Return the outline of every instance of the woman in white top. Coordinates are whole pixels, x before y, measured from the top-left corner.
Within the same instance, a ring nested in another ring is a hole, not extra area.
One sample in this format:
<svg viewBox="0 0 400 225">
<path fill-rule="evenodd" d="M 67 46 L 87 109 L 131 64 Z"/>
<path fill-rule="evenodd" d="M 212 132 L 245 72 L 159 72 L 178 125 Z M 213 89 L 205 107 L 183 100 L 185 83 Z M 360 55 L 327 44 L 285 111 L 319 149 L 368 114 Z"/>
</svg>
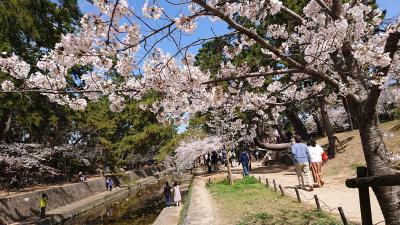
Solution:
<svg viewBox="0 0 400 225">
<path fill-rule="evenodd" d="M 310 156 L 310 160 L 311 168 L 314 180 L 314 181 L 318 187 L 321 187 L 324 183 L 322 180 L 322 155 L 324 151 L 320 145 L 316 144 L 315 140 L 311 140 L 310 145 L 311 146 L 308 146 Z"/>
<path fill-rule="evenodd" d="M 176 206 L 179 206 L 181 199 L 181 195 L 179 185 L 176 183 L 178 182 L 174 182 L 173 192 L 174 194 L 174 202 Z"/>
</svg>

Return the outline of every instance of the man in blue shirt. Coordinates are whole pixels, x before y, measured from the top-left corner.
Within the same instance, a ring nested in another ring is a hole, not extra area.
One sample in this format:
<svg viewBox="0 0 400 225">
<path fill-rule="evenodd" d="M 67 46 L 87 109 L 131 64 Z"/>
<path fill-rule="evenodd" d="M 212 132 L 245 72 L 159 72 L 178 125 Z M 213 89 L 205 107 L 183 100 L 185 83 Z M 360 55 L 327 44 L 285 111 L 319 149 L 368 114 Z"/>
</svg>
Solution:
<svg viewBox="0 0 400 225">
<path fill-rule="evenodd" d="M 241 163 L 243 168 L 243 172 L 244 176 L 248 176 L 249 174 L 249 159 L 248 155 L 246 151 L 242 150 L 239 157 L 239 163 Z"/>
<path fill-rule="evenodd" d="M 294 157 L 295 168 L 299 182 L 300 188 L 305 189 L 304 183 L 304 179 L 306 179 L 307 185 L 308 186 L 310 191 L 313 191 L 313 184 L 311 176 L 309 167 L 310 157 L 309 151 L 307 145 L 301 143 L 301 139 L 300 135 L 295 137 L 295 142 L 291 147 L 291 151 Z"/>
</svg>

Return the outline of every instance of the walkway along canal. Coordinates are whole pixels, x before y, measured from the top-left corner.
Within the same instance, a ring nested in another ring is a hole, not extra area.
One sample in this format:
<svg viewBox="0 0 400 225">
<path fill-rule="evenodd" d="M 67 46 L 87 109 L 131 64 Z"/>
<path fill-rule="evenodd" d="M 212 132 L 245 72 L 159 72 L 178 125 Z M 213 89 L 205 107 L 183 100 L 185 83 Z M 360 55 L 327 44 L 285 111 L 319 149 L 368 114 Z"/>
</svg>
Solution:
<svg viewBox="0 0 400 225">
<path fill-rule="evenodd" d="M 120 188 L 116 188 L 111 192 L 101 192 L 75 202 L 55 208 L 50 208 L 45 219 L 40 220 L 36 216 L 15 224 L 105 224 L 151 224 L 155 219 L 164 206 L 164 202 L 162 192 L 162 188 L 165 181 L 180 181 L 182 175 L 174 174 L 170 171 L 163 171 L 152 176 L 144 178 L 132 183 L 132 182 Z"/>
</svg>

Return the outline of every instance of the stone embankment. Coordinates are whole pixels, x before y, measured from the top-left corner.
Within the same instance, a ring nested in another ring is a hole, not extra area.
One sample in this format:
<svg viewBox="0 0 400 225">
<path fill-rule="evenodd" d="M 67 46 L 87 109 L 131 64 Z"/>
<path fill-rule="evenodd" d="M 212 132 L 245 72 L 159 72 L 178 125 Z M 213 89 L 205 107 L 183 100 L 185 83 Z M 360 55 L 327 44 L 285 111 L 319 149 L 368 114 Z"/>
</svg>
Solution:
<svg viewBox="0 0 400 225">
<path fill-rule="evenodd" d="M 164 177 L 168 173 L 172 173 L 172 170 L 164 170 L 165 168 L 154 167 L 145 169 L 138 171 L 131 171 L 126 174 L 132 179 L 139 179 L 134 184 L 124 185 L 124 187 L 114 189 L 112 192 L 106 192 L 104 178 L 94 179 L 88 182 L 69 184 L 31 192 L 0 198 L 0 224 L 8 224 L 19 221 L 25 221 L 22 223 L 14 223 L 17 224 L 55 224 L 73 217 L 102 204 L 106 202 L 115 200 L 132 192 L 136 192 L 144 188 L 148 185 L 154 184 L 158 182 L 160 177 Z M 49 196 L 48 211 L 46 219 L 38 220 L 36 216 L 40 214 L 38 205 L 39 199 L 43 192 Z"/>
</svg>

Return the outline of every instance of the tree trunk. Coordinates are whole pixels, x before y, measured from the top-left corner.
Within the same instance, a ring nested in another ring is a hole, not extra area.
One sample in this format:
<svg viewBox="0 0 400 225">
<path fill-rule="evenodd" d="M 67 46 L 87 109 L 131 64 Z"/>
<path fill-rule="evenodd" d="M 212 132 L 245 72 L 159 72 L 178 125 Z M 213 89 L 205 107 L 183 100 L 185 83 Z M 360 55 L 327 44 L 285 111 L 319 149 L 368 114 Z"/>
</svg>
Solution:
<svg viewBox="0 0 400 225">
<path fill-rule="evenodd" d="M 396 173 L 394 169 L 390 167 L 387 153 L 387 149 L 383 141 L 382 135 L 379 131 L 376 108 L 372 107 L 370 102 L 366 102 L 364 103 L 350 103 L 349 106 L 350 111 L 358 126 L 362 144 L 365 159 L 368 170 L 368 176 L 392 175 Z M 400 186 L 387 186 L 385 187 L 374 187 L 373 190 L 376 196 L 387 225 L 400 225 Z"/>
<path fill-rule="evenodd" d="M 290 141 L 291 140 L 288 140 L 284 132 L 283 133 L 284 127 L 284 126 L 282 122 L 282 118 L 280 117 L 278 120 L 277 124 L 276 122 L 276 128 L 279 134 L 280 138 L 279 144 L 280 143 L 286 143 Z"/>
<path fill-rule="evenodd" d="M 326 102 L 323 96 L 318 99 L 320 106 L 322 122 L 323 122 L 326 134 L 328 137 L 329 146 L 328 147 L 328 154 L 329 158 L 334 158 L 335 156 L 335 140 L 333 131 L 326 108 Z"/>
<path fill-rule="evenodd" d="M 350 131 L 354 129 L 353 122 L 353 120 L 350 112 L 349 109 L 347 98 L 348 97 L 342 97 L 343 105 L 347 115 L 349 124 L 349 129 Z"/>
<path fill-rule="evenodd" d="M 304 124 L 301 120 L 298 115 L 298 111 L 294 108 L 296 107 L 291 107 L 286 110 L 286 114 L 289 119 L 292 123 L 295 130 L 296 134 L 301 136 L 304 140 L 308 139 L 308 134 L 307 130 L 304 125 Z"/>
<path fill-rule="evenodd" d="M 316 124 L 317 130 L 317 135 L 320 136 L 325 136 L 325 134 L 320 120 L 318 116 L 318 115 L 313 113 L 312 115 L 313 119 Z"/>
<path fill-rule="evenodd" d="M 229 185 L 233 185 L 233 180 L 232 173 L 230 165 L 230 157 L 231 151 L 232 150 L 228 149 L 227 154 L 227 163 L 228 179 L 228 183 Z"/>
</svg>

